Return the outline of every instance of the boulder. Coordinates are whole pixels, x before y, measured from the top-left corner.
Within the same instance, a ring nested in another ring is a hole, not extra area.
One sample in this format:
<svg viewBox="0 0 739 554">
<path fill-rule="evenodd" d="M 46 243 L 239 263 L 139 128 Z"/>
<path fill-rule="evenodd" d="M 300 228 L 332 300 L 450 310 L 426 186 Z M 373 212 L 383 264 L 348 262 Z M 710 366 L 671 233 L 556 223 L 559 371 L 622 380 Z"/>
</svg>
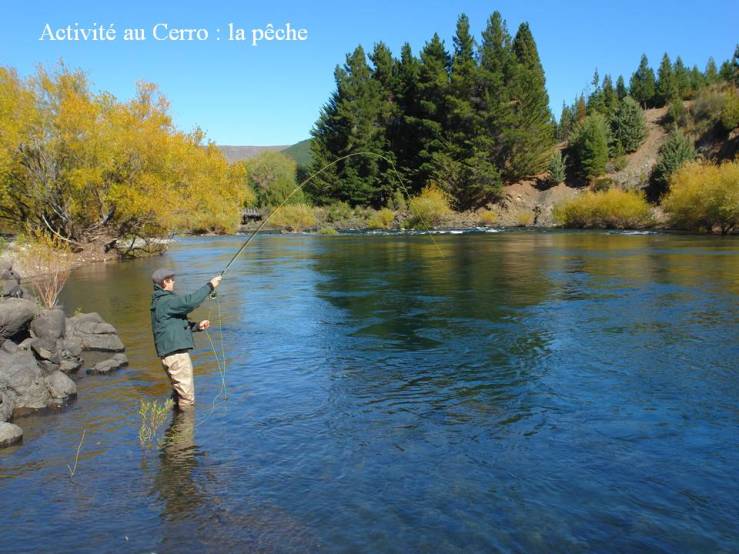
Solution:
<svg viewBox="0 0 739 554">
<path fill-rule="evenodd" d="M 33 336 L 46 340 L 55 341 L 65 335 L 66 318 L 63 310 L 58 308 L 43 310 L 34 317 L 30 325 L 30 329 Z"/>
<path fill-rule="evenodd" d="M 87 374 L 106 374 L 120 368 L 128 365 L 127 355 L 118 353 L 113 356 L 113 357 L 98 363 L 92 368 L 87 370 Z"/>
<path fill-rule="evenodd" d="M 7 298 L 0 300 L 0 336 L 12 339 L 27 330 L 29 324 L 38 312 L 38 307 L 36 303 L 30 300 L 19 298 Z"/>
<path fill-rule="evenodd" d="M 38 359 L 51 361 L 54 363 L 58 363 L 59 359 L 59 355 L 56 347 L 56 343 L 45 339 L 35 338 L 30 344 L 31 349 Z"/>
<path fill-rule="evenodd" d="M 79 370 L 82 365 L 82 360 L 78 357 L 74 358 L 68 358 L 62 359 L 59 365 L 59 370 L 65 373 L 73 373 Z"/>
<path fill-rule="evenodd" d="M 21 441 L 23 436 L 23 432 L 21 428 L 15 424 L 4 422 L 0 422 L 0 449 L 17 443 Z"/>
<path fill-rule="evenodd" d="M 24 296 L 24 291 L 20 285 L 21 279 L 19 274 L 13 270 L 12 266 L 9 262 L 5 261 L 0 263 L 0 296 L 5 297 L 10 297 L 19 298 Z"/>
<path fill-rule="evenodd" d="M 15 404 L 13 395 L 9 394 L 7 390 L 0 390 L 0 422 L 4 422 L 10 420 L 12 416 L 14 410 Z"/>
<path fill-rule="evenodd" d="M 18 351 L 18 345 L 12 341 L 10 340 L 5 340 L 2 344 L 2 349 L 6 352 L 12 354 Z"/>
<path fill-rule="evenodd" d="M 13 394 L 15 404 L 14 411 L 21 409 L 39 409 L 44 408 L 49 404 L 50 396 L 43 371 L 38 365 L 32 353 L 28 351 L 20 350 L 13 355 L 0 350 L 0 387 Z"/>
<path fill-rule="evenodd" d="M 125 348 L 119 337 L 115 328 L 111 325 L 107 323 L 96 313 L 90 313 L 88 314 L 80 314 L 66 320 L 67 332 L 67 338 L 78 338 L 81 342 L 82 350 L 89 351 L 116 352 L 123 352 Z"/>
<path fill-rule="evenodd" d="M 66 374 L 61 371 L 55 371 L 46 377 L 47 386 L 53 403 L 62 403 L 77 395 L 77 388 L 75 383 Z"/>
<path fill-rule="evenodd" d="M 65 337 L 61 342 L 61 344 L 58 343 L 57 346 L 61 353 L 64 358 L 70 358 L 79 357 L 82 352 L 82 340 L 78 337 Z"/>
</svg>

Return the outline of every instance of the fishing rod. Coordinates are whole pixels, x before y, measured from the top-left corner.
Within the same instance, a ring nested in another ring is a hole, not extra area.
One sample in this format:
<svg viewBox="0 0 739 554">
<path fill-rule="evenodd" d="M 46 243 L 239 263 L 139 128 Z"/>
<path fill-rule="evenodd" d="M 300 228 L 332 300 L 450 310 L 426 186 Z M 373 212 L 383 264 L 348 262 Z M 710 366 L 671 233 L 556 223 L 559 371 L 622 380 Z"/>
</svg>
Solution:
<svg viewBox="0 0 739 554">
<path fill-rule="evenodd" d="M 304 188 L 310 181 L 331 167 L 342 161 L 355 156 L 366 155 L 375 157 L 385 161 L 390 165 L 398 183 L 405 191 L 407 195 L 409 193 L 403 184 L 401 177 L 392 161 L 383 155 L 367 151 L 361 151 L 345 155 L 327 164 L 320 169 L 309 176 L 296 186 L 284 200 L 273 210 L 267 216 L 248 237 L 219 274 L 221 276 L 225 275 L 231 266 L 248 246 L 257 234 L 261 231 L 272 216 L 283 207 L 284 207 L 293 195 Z"/>
</svg>

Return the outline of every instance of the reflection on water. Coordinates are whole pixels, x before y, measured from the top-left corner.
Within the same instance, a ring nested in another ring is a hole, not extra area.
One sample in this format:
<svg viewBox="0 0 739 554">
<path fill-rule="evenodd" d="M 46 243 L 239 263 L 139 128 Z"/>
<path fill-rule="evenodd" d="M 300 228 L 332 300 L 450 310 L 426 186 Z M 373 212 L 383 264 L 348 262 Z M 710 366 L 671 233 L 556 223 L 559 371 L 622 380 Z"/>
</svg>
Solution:
<svg viewBox="0 0 739 554">
<path fill-rule="evenodd" d="M 220 400 L 221 376 L 207 340 L 201 336 L 194 354 L 198 408 L 172 417 L 159 451 L 141 451 L 136 437 L 138 400 L 165 399 L 170 389 L 153 350 L 148 319 L 151 270 L 165 264 L 176 268 L 180 290 L 192 290 L 224 267 L 243 237 L 182 239 L 166 257 L 76 270 L 62 298 L 66 310 L 96 311 L 117 326 L 128 348 L 130 368 L 110 376 L 80 378 L 78 401 L 62 412 L 24 417 L 25 443 L 0 452 L 0 506 L 8 518 L 1 524 L 0 550 L 123 551 L 407 552 L 508 551 L 731 551 L 738 538 L 739 491 L 731 477 L 739 463 L 735 440 L 739 386 L 736 376 L 739 275 L 739 243 L 736 238 L 556 232 L 506 232 L 497 234 L 393 236 L 260 236 L 224 279 L 217 302 L 207 302 L 192 317 L 222 322 L 213 329 L 214 339 L 226 347 L 228 401 Z M 64 477 L 83 428 L 88 432 L 74 484 Z"/>
</svg>

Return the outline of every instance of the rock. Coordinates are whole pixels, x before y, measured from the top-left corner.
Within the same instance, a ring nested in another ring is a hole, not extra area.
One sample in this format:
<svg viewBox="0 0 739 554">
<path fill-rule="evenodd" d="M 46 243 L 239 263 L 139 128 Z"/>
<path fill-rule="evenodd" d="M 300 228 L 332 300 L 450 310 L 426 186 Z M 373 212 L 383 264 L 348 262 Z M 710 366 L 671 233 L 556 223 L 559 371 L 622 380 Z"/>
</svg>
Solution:
<svg viewBox="0 0 739 554">
<path fill-rule="evenodd" d="M 79 370 L 82 365 L 82 360 L 79 358 L 66 358 L 62 359 L 59 365 L 59 369 L 65 373 L 73 373 Z"/>
<path fill-rule="evenodd" d="M 76 384 L 66 374 L 61 371 L 55 371 L 46 377 L 47 386 L 52 400 L 57 403 L 61 403 L 69 399 L 77 394 Z"/>
<path fill-rule="evenodd" d="M 38 359 L 43 360 L 48 360 L 58 364 L 59 361 L 59 356 L 56 347 L 56 342 L 52 342 L 45 339 L 35 338 L 30 344 L 31 349 Z"/>
<path fill-rule="evenodd" d="M 17 443 L 21 441 L 23 436 L 23 432 L 21 428 L 15 424 L 4 422 L 0 422 L 0 449 Z"/>
<path fill-rule="evenodd" d="M 57 345 L 58 350 L 60 350 L 63 357 L 66 358 L 70 358 L 79 357 L 82 352 L 82 340 L 78 337 L 65 337 L 63 340 L 61 345 Z"/>
<path fill-rule="evenodd" d="M 50 397 L 43 371 L 37 363 L 32 353 L 21 349 L 13 355 L 0 350 L 0 388 L 4 388 L 14 395 L 15 406 L 14 411 L 25 408 L 32 409 L 38 409 L 45 408 L 48 404 Z"/>
<path fill-rule="evenodd" d="M 81 342 L 82 350 L 92 351 L 115 352 L 123 352 L 125 348 L 119 337 L 115 328 L 111 325 L 107 323 L 96 313 L 76 315 L 66 320 L 67 330 L 67 338 L 77 337 Z"/>
<path fill-rule="evenodd" d="M 128 365 L 128 360 L 126 354 L 114 354 L 113 357 L 98 363 L 91 369 L 86 370 L 88 374 L 106 374 L 112 372 L 112 371 Z"/>
<path fill-rule="evenodd" d="M 7 338 L 15 338 L 28 328 L 30 322 L 38 312 L 38 308 L 35 302 L 21 298 L 5 298 L 0 303 L 0 336 Z"/>
<path fill-rule="evenodd" d="M 12 266 L 9 262 L 5 261 L 0 263 L 0 296 L 9 297 L 20 298 L 24 296 L 24 291 L 20 285 L 21 279 L 19 274 L 13 270 Z"/>
<path fill-rule="evenodd" d="M 30 325 L 30 329 L 33 335 L 42 339 L 55 341 L 65 335 L 66 318 L 63 310 L 57 308 L 49 310 L 43 310 L 35 316 Z"/>
<path fill-rule="evenodd" d="M 4 422 L 9 420 L 12 416 L 14 410 L 15 404 L 13 395 L 9 394 L 7 390 L 0 390 L 0 422 Z"/>
<path fill-rule="evenodd" d="M 14 341 L 9 340 L 5 340 L 2 344 L 2 349 L 6 352 L 12 354 L 18 351 L 18 345 L 13 342 Z"/>
<path fill-rule="evenodd" d="M 31 346 L 36 339 L 32 338 L 33 337 L 29 337 L 25 339 L 19 344 L 18 345 L 18 349 L 21 350 L 26 350 L 26 351 L 31 349 Z"/>
</svg>

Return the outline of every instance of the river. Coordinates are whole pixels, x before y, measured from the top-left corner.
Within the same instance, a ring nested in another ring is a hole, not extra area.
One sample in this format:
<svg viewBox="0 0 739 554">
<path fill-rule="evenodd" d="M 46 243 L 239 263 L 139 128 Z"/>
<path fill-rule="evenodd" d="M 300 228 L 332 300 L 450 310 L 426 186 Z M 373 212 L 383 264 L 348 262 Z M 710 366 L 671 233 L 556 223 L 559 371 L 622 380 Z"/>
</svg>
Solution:
<svg viewBox="0 0 739 554">
<path fill-rule="evenodd" d="M 17 419 L 25 431 L 24 444 L 0 451 L 0 552 L 54 551 L 59 552 L 590 552 L 728 552 L 737 549 L 739 512 L 738 468 L 739 239 L 666 234 L 508 231 L 457 235 L 261 235 L 227 273 L 217 295 L 192 316 L 211 319 L 214 351 L 226 354 L 225 372 L 220 371 L 207 336 L 199 336 L 194 354 L 198 403 L 194 417 L 179 416 L 164 423 L 160 447 L 144 448 L 138 442 L 140 400 L 165 400 L 170 389 L 153 351 L 149 318 L 152 270 L 162 264 L 176 268 L 178 291 L 193 290 L 223 268 L 244 237 L 180 238 L 164 257 L 84 267 L 74 271 L 60 299 L 66 311 L 96 311 L 119 329 L 131 366 L 109 376 L 78 376 L 78 399 L 64 410 Z M 85 433 L 74 477 L 69 476 L 83 429 Z"/>
</svg>

